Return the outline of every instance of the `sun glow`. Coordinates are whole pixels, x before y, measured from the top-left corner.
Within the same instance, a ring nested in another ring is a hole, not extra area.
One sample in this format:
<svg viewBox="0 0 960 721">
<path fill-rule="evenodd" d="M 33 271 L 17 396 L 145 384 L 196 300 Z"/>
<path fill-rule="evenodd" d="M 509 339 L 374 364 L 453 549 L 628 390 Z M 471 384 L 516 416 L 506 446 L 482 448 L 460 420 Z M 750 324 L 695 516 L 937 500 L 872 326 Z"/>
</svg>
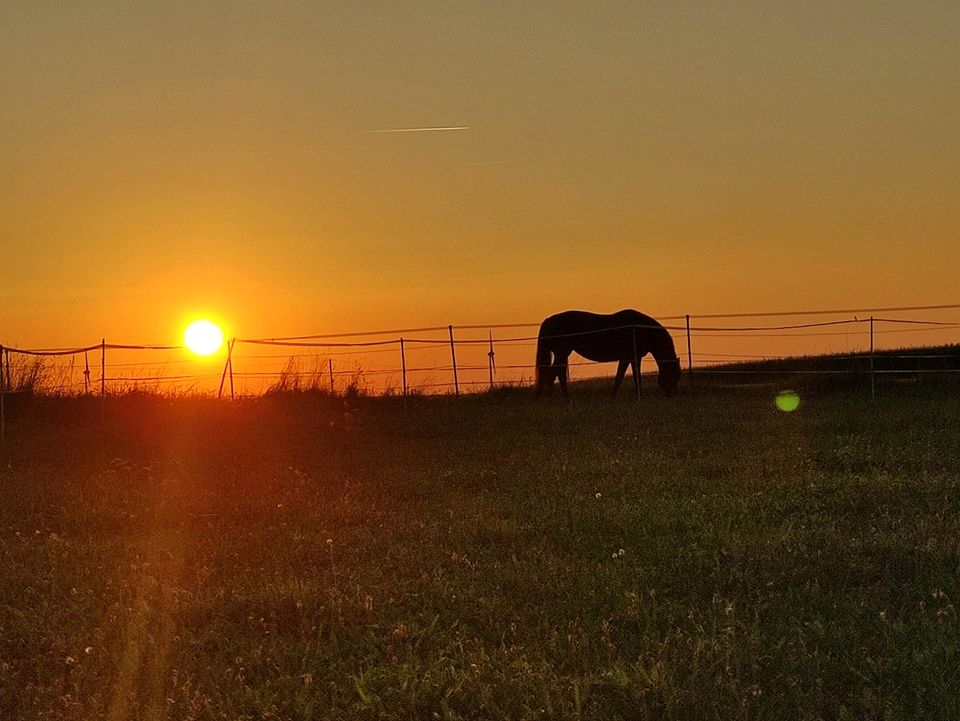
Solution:
<svg viewBox="0 0 960 721">
<path fill-rule="evenodd" d="M 188 326 L 184 334 L 184 343 L 191 352 L 201 356 L 211 355 L 222 347 L 224 338 L 222 330 L 212 321 L 200 319 L 193 322 Z"/>
</svg>

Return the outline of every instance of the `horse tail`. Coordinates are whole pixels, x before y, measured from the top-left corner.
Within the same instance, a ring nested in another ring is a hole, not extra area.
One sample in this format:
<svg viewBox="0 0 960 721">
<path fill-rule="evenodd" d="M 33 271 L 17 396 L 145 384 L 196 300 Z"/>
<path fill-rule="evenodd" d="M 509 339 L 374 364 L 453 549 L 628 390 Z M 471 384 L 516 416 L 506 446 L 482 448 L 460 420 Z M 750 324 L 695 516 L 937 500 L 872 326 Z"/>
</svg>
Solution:
<svg viewBox="0 0 960 721">
<path fill-rule="evenodd" d="M 551 365 L 551 352 L 548 341 L 544 337 L 542 327 L 538 336 L 536 354 L 536 387 L 539 393 L 548 383 L 549 373 L 549 369 Z"/>
</svg>

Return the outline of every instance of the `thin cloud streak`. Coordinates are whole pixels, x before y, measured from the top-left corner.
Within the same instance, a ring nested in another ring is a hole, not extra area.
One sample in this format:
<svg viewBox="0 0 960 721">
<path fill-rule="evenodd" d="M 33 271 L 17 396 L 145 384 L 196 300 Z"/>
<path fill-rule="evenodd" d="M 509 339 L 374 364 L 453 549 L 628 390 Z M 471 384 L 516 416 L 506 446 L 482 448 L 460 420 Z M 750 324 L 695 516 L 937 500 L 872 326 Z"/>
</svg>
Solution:
<svg viewBox="0 0 960 721">
<path fill-rule="evenodd" d="M 429 127 L 383 129 L 363 131 L 364 132 L 372 134 L 399 133 L 441 132 L 469 130 L 471 126 L 447 126 L 443 127 Z"/>
</svg>

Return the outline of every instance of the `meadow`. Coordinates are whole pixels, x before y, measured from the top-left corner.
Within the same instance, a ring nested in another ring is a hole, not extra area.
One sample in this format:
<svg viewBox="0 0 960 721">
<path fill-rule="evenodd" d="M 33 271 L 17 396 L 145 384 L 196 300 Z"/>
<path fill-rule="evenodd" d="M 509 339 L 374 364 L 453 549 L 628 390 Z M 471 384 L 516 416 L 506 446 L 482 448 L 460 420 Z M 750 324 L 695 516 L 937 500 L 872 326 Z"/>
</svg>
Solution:
<svg viewBox="0 0 960 721">
<path fill-rule="evenodd" d="M 886 383 L 872 402 L 867 385 L 802 387 L 800 409 L 784 414 L 772 402 L 778 385 L 694 387 L 669 400 L 647 390 L 643 398 L 610 400 L 595 385 L 574 386 L 572 398 L 535 401 L 525 388 L 452 398 L 337 398 L 317 393 L 286 393 L 235 402 L 131 394 L 109 399 L 103 421 L 97 399 L 35 398 L 12 409 L 0 462 L 0 717 L 7 719 L 912 719 L 960 719 L 960 633 L 955 606 L 960 556 L 960 386 L 932 380 L 927 383 Z"/>
</svg>

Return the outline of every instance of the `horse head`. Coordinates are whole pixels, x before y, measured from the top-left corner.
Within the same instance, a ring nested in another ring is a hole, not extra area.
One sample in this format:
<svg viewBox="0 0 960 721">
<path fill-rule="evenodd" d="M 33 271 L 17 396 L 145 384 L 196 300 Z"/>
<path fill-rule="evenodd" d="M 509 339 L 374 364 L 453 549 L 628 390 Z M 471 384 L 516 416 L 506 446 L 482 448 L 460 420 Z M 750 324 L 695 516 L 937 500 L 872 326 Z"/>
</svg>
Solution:
<svg viewBox="0 0 960 721">
<path fill-rule="evenodd" d="M 681 373 L 681 366 L 679 357 L 675 357 L 672 359 L 667 359 L 661 362 L 658 361 L 658 385 L 665 396 L 670 397 L 675 393 Z"/>
</svg>

